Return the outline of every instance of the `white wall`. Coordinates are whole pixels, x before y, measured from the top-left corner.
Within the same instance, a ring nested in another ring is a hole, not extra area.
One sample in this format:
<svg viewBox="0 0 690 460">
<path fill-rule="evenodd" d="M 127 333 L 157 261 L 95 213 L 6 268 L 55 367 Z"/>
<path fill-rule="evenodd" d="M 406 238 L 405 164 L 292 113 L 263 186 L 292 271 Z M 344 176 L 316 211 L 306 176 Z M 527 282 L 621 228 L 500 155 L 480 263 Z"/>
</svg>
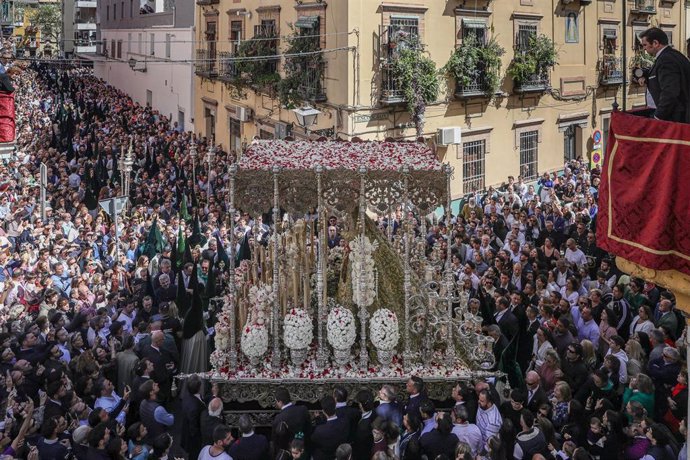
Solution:
<svg viewBox="0 0 690 460">
<path fill-rule="evenodd" d="M 143 105 L 147 104 L 147 90 L 152 92 L 152 107 L 165 116 L 172 116 L 172 121 L 178 121 L 178 111 L 184 112 L 184 126 L 186 130 L 193 130 L 194 104 L 193 63 L 193 33 L 191 28 L 179 29 L 157 27 L 145 29 L 120 29 L 102 30 L 102 40 L 107 41 L 108 59 L 103 62 L 94 62 L 94 71 L 96 76 L 127 93 L 135 101 Z M 122 40 L 121 58 L 116 57 L 112 46 L 112 40 Z M 136 70 L 146 66 L 146 72 L 133 71 L 127 62 L 132 58 L 137 60 Z M 171 34 L 170 57 L 166 57 L 166 34 Z M 151 55 L 151 34 L 155 34 L 154 43 L 154 53 Z M 139 44 L 139 34 L 141 34 L 141 44 Z"/>
</svg>

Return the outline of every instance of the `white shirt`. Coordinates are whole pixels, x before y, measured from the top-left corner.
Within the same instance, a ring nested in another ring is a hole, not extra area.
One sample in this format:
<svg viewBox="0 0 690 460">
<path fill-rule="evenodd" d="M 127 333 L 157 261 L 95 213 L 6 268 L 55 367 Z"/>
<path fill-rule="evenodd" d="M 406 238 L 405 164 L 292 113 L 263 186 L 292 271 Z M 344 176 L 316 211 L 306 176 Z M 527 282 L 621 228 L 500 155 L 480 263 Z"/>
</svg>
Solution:
<svg viewBox="0 0 690 460">
<path fill-rule="evenodd" d="M 475 456 L 481 452 L 483 445 L 483 440 L 481 430 L 474 424 L 467 423 L 463 424 L 455 424 L 451 432 L 455 434 L 459 441 L 467 443 L 470 447 L 473 456 Z"/>
<path fill-rule="evenodd" d="M 232 457 L 225 452 L 221 452 L 219 455 L 215 456 L 211 455 L 210 450 L 211 446 L 209 445 L 202 448 L 198 457 L 198 460 L 232 460 Z"/>
<path fill-rule="evenodd" d="M 567 261 L 571 264 L 575 264 L 579 267 L 588 266 L 588 261 L 584 253 L 577 247 L 574 251 L 568 248 L 565 252 L 565 257 Z"/>
</svg>

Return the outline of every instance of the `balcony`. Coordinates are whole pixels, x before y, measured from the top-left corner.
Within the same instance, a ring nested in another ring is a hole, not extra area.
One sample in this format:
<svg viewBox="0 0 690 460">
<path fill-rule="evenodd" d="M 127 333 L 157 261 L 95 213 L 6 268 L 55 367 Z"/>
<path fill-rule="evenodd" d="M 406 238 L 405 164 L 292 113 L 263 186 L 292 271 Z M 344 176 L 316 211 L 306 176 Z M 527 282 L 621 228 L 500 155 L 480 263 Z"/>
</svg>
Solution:
<svg viewBox="0 0 690 460">
<path fill-rule="evenodd" d="M 97 45 L 91 40 L 76 40 L 74 44 L 75 46 L 74 51 L 77 53 L 97 53 Z"/>
<path fill-rule="evenodd" d="M 523 82 L 519 83 L 516 82 L 513 89 L 513 92 L 518 94 L 522 93 L 545 92 L 550 86 L 550 80 L 548 76 L 543 74 L 533 74 L 530 78 Z"/>
<path fill-rule="evenodd" d="M 95 1 L 82 1 L 78 0 L 75 4 L 76 8 L 97 8 L 97 2 Z"/>
<path fill-rule="evenodd" d="M 482 71 L 477 71 L 469 84 L 463 85 L 457 84 L 455 92 L 455 98 L 462 99 L 487 96 L 489 89 L 486 79 L 486 74 Z"/>
<path fill-rule="evenodd" d="M 220 3 L 220 0 L 197 0 L 196 3 L 198 5 L 203 6 L 216 5 Z"/>
<path fill-rule="evenodd" d="M 634 5 L 631 9 L 631 13 L 634 14 L 645 15 L 649 15 L 656 14 L 656 7 L 655 0 L 635 0 Z"/>
<path fill-rule="evenodd" d="M 606 56 L 601 60 L 599 62 L 600 80 L 600 84 L 606 86 L 623 84 L 623 65 L 622 58 L 611 56 Z"/>
<path fill-rule="evenodd" d="M 231 60 L 234 55 L 230 52 L 224 51 L 222 52 L 218 52 L 217 63 L 218 74 L 218 79 L 226 81 L 230 81 L 238 78 L 240 74 L 234 61 Z"/>
<path fill-rule="evenodd" d="M 79 31 L 82 30 L 97 30 L 97 24 L 94 22 L 75 22 L 74 25 L 74 29 Z"/>
<path fill-rule="evenodd" d="M 393 74 L 392 67 L 390 64 L 384 64 L 381 74 L 382 79 L 380 100 L 382 104 L 398 104 L 405 101 L 404 94 L 400 88 L 400 84 Z"/>
<path fill-rule="evenodd" d="M 313 102 L 325 102 L 327 99 L 325 92 L 325 73 L 322 68 L 307 68 L 302 72 L 303 78 L 299 91 L 304 99 Z"/>
<path fill-rule="evenodd" d="M 201 77 L 214 78 L 218 76 L 218 54 L 215 50 L 203 49 L 197 49 L 196 54 L 195 73 Z"/>
</svg>

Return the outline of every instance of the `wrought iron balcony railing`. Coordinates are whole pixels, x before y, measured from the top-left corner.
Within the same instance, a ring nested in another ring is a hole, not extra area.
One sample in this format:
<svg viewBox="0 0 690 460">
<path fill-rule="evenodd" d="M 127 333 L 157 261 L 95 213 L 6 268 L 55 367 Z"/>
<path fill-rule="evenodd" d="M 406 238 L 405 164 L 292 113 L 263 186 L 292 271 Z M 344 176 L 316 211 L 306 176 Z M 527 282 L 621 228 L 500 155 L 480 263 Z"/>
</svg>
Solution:
<svg viewBox="0 0 690 460">
<path fill-rule="evenodd" d="M 195 72 L 198 75 L 206 77 L 216 77 L 218 74 L 218 65 L 217 61 L 218 53 L 212 50 L 206 49 L 196 49 Z"/>
<path fill-rule="evenodd" d="M 514 84 L 513 92 L 518 93 L 537 92 L 541 92 L 545 91 L 549 88 L 550 84 L 550 80 L 548 75 L 540 74 L 535 74 L 525 81 L 518 83 Z"/>
<path fill-rule="evenodd" d="M 631 13 L 638 14 L 656 14 L 656 7 L 655 0 L 635 0 L 635 3 L 631 10 Z"/>
<path fill-rule="evenodd" d="M 611 56 L 609 56 L 599 60 L 600 80 L 601 85 L 619 85 L 623 83 L 623 65 L 622 58 Z"/>
</svg>

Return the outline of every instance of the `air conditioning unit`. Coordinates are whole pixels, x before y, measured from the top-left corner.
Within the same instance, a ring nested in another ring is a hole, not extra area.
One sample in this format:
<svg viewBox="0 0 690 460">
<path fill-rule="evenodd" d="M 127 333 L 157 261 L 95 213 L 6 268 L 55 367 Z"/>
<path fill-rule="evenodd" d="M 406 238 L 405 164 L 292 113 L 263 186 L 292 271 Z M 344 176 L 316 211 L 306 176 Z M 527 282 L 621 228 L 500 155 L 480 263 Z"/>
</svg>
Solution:
<svg viewBox="0 0 690 460">
<path fill-rule="evenodd" d="M 461 127 L 449 127 L 447 128 L 442 128 L 438 129 L 437 134 L 437 143 L 443 146 L 457 144 L 461 144 Z"/>
<path fill-rule="evenodd" d="M 240 122 L 245 122 L 249 121 L 252 117 L 252 110 L 253 109 L 244 107 L 238 106 L 236 110 L 237 113 L 237 117 Z"/>
<path fill-rule="evenodd" d="M 293 124 L 289 123 L 281 122 L 276 122 L 274 130 L 274 134 L 276 139 L 284 139 L 287 137 L 292 136 L 292 132 Z"/>
</svg>

